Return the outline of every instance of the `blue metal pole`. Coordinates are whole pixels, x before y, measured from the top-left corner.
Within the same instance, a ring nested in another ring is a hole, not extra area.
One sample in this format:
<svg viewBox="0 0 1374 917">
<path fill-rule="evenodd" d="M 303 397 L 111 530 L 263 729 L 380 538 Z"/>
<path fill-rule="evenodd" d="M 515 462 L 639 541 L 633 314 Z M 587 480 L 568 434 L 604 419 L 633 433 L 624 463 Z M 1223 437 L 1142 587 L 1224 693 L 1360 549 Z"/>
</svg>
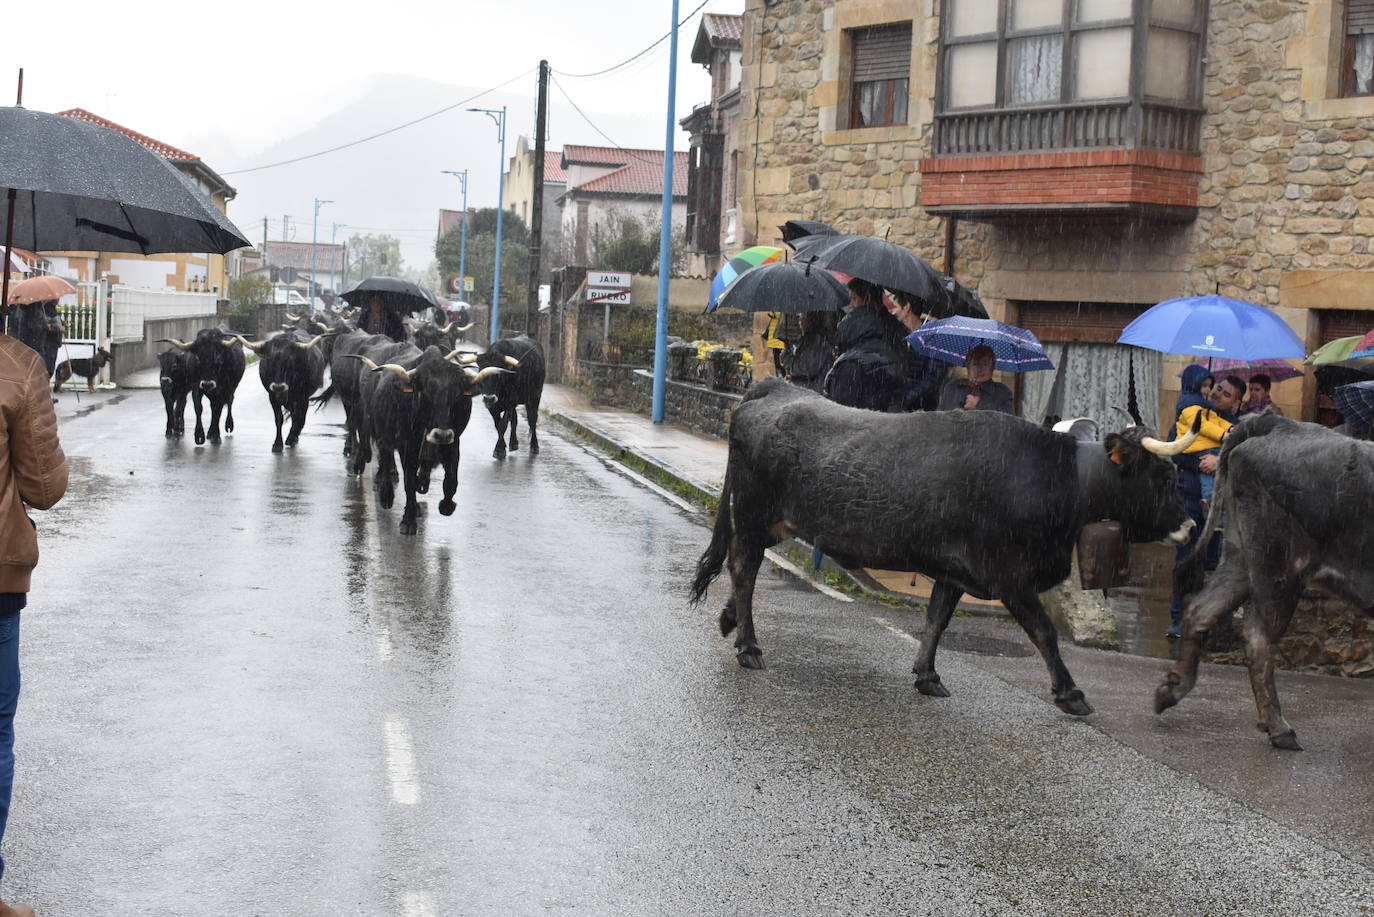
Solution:
<svg viewBox="0 0 1374 917">
<path fill-rule="evenodd" d="M 311 268 L 310 275 L 310 288 L 309 301 L 311 309 L 313 309 L 315 290 L 316 258 L 317 232 L 318 213 L 320 208 L 320 203 L 319 199 L 314 199 L 314 216 L 312 220 Z"/>
<path fill-rule="evenodd" d="M 501 277 L 501 258 L 503 217 L 504 173 L 505 159 L 504 150 L 506 109 L 504 105 L 497 120 L 500 148 L 500 157 L 498 165 L 498 208 L 496 230 L 493 294 L 491 316 L 490 342 L 494 344 L 499 338 L 499 301 Z"/>
<path fill-rule="evenodd" d="M 662 212 L 660 232 L 659 273 L 652 404 L 652 423 L 663 423 L 665 418 L 667 354 L 668 308 L 670 282 L 674 156 L 676 68 L 677 58 L 679 0 L 672 0 L 672 23 L 670 44 L 666 134 L 664 153 Z"/>
<path fill-rule="evenodd" d="M 467 180 L 468 172 L 465 168 L 462 173 L 462 186 L 463 198 L 460 228 L 460 285 L 465 283 L 466 279 L 465 266 L 466 234 L 466 226 L 468 218 L 467 191 Z M 459 299 L 465 301 L 467 296 L 465 287 L 459 292 Z"/>
</svg>

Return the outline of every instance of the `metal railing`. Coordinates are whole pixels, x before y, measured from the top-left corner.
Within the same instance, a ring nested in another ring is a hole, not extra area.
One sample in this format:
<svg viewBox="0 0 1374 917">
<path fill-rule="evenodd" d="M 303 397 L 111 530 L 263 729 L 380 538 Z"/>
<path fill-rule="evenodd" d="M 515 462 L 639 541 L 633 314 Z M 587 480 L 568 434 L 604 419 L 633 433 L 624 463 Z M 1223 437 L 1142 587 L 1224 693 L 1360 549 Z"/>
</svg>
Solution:
<svg viewBox="0 0 1374 917">
<path fill-rule="evenodd" d="M 1200 151 L 1201 109 L 1151 104 L 1137 105 L 1129 101 L 1117 101 L 1006 109 L 938 113 L 935 118 L 934 153 L 939 156 L 1003 154 L 1122 148 L 1137 148 L 1191 154 Z"/>
</svg>

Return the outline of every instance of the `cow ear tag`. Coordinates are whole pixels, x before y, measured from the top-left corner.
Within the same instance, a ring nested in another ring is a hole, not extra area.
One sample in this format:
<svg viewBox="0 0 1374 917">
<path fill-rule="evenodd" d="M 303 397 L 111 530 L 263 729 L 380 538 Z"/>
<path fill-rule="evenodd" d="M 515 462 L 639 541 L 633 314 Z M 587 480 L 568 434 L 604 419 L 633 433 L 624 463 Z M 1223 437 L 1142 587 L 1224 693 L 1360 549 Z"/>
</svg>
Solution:
<svg viewBox="0 0 1374 917">
<path fill-rule="evenodd" d="M 407 386 L 402 387 L 402 393 L 413 393 L 414 391 L 413 386 Z"/>
<path fill-rule="evenodd" d="M 1120 447 L 1114 449 L 1109 453 L 1109 457 L 1112 462 L 1118 465 L 1124 465 L 1126 462 L 1126 458 L 1124 453 Z"/>
</svg>

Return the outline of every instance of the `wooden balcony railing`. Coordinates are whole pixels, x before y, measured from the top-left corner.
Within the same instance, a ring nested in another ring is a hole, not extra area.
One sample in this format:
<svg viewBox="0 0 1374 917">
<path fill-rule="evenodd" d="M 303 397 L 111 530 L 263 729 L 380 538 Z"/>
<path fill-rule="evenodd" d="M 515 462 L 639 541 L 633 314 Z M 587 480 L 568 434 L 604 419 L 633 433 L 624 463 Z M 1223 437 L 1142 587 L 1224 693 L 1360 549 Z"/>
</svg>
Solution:
<svg viewBox="0 0 1374 917">
<path fill-rule="evenodd" d="M 938 113 L 935 118 L 934 155 L 939 156 L 989 155 L 1122 148 L 1137 148 L 1197 155 L 1200 149 L 1201 110 L 1149 104 L 1138 106 L 1128 101 L 1103 103 L 1083 103 L 1042 107 Z"/>
</svg>

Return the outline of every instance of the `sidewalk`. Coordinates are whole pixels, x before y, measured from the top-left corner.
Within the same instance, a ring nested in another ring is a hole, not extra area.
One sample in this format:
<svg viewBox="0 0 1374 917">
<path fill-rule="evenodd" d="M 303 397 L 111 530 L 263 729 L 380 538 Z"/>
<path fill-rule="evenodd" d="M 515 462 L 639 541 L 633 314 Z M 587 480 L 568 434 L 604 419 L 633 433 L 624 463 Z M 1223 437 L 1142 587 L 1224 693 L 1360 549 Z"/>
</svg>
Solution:
<svg viewBox="0 0 1374 917">
<path fill-rule="evenodd" d="M 729 447 L 725 441 L 669 424 L 656 424 L 641 415 L 618 409 L 592 405 L 580 392 L 562 385 L 546 384 L 543 391 L 542 413 L 588 439 L 621 462 L 668 487 L 709 512 L 714 512 L 723 481 Z M 919 575 L 913 587 L 910 573 L 874 570 L 844 571 L 827 559 L 822 568 L 823 572 L 850 577 L 858 587 L 900 603 L 923 603 L 929 599 L 932 580 Z M 985 602 L 966 596 L 960 601 L 959 608 L 973 614 L 1006 614 L 999 602 Z M 796 541 L 807 558 L 811 548 Z"/>
</svg>

